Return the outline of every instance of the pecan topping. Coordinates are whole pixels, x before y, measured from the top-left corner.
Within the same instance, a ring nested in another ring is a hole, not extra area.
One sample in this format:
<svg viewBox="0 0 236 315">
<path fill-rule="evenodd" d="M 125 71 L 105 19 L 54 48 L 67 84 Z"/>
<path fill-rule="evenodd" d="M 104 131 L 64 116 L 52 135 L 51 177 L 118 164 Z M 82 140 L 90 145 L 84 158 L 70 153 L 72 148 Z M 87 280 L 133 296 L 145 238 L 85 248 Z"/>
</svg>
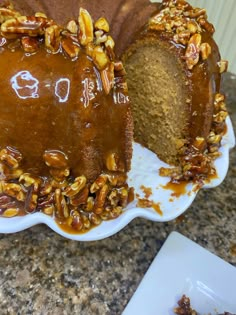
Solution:
<svg viewBox="0 0 236 315">
<path fill-rule="evenodd" d="M 193 35 L 192 35 L 188 43 L 188 45 L 185 54 L 186 61 L 188 69 L 192 70 L 193 66 L 197 64 L 199 60 L 199 56 L 201 41 L 201 35 L 199 34 L 195 34 Z"/>
</svg>

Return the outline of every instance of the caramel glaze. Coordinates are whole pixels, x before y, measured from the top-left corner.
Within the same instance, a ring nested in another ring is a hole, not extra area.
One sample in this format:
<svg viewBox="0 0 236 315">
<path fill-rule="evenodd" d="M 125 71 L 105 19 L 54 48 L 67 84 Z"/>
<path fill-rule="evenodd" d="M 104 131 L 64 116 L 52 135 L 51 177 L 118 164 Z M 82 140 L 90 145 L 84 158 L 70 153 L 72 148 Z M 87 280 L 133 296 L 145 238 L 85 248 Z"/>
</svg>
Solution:
<svg viewBox="0 0 236 315">
<path fill-rule="evenodd" d="M 110 32 L 116 43 L 115 50 L 118 57 L 122 54 L 127 47 L 128 42 L 139 29 L 146 23 L 151 14 L 157 9 L 157 3 L 152 3 L 148 0 L 119 0 L 114 1 L 106 0 L 99 1 L 89 0 L 77 0 L 63 1 L 53 0 L 47 1 L 23 0 L 19 1 L 15 0 L 14 5 L 15 9 L 25 14 L 30 15 L 36 12 L 43 12 L 59 23 L 63 25 L 71 18 L 73 18 L 78 14 L 80 6 L 89 11 L 93 18 L 95 20 L 102 16 L 106 17 L 110 25 Z"/>
<path fill-rule="evenodd" d="M 114 89 L 109 95 L 104 94 L 100 74 L 82 47 L 78 58 L 74 61 L 64 56 L 61 52 L 54 54 L 47 52 L 43 45 L 35 54 L 29 55 L 23 51 L 19 44 L 11 51 L 12 41 L 1 38 L 1 42 L 5 44 L 0 47 L 0 125 L 1 129 L 0 138 L 1 149 L 8 146 L 14 147 L 21 152 L 23 159 L 21 166 L 23 171 L 44 176 L 48 176 L 48 169 L 42 158 L 45 150 L 57 150 L 63 152 L 68 158 L 68 165 L 74 177 L 84 174 L 89 181 L 93 180 L 100 174 L 106 171 L 105 161 L 109 153 L 116 153 L 121 161 L 125 172 L 130 168 L 132 129 L 132 122 L 128 98 L 124 93 L 120 91 L 118 85 Z"/>
</svg>

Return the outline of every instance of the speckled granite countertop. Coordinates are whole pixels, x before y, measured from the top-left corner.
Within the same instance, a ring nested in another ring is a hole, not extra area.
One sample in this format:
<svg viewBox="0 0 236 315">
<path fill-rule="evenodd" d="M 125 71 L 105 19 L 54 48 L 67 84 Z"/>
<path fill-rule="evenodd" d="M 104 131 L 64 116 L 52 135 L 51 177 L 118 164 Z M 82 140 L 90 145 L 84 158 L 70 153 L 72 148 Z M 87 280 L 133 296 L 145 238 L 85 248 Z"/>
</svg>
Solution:
<svg viewBox="0 0 236 315">
<path fill-rule="evenodd" d="M 227 177 L 221 186 L 210 190 L 201 190 L 191 207 L 187 211 L 183 220 L 177 220 L 166 223 L 155 223 L 140 219 L 136 219 L 117 235 L 99 242 L 81 243 L 65 239 L 56 234 L 44 225 L 38 226 L 16 234 L 8 235 L 0 235 L 0 314 L 45 314 L 50 315 L 73 314 L 88 315 L 92 314 L 111 315 L 120 315 L 139 284 L 150 264 L 171 231 L 178 231 L 227 261 L 236 266 L 236 148 L 230 154 L 231 163 Z M 236 75 L 226 74 L 224 82 L 224 89 L 228 97 L 228 108 L 236 130 Z"/>
</svg>

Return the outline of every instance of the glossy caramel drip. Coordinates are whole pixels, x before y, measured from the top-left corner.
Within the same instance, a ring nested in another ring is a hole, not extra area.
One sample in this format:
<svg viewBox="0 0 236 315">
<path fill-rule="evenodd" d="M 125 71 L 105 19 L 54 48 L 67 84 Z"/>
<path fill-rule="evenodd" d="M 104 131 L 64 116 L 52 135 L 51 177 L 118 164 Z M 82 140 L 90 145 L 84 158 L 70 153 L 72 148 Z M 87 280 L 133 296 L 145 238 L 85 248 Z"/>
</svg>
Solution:
<svg viewBox="0 0 236 315">
<path fill-rule="evenodd" d="M 12 41 L 8 40 L 0 49 L 0 124 L 1 128 L 0 139 L 1 148 L 11 146 L 20 151 L 23 156 L 22 167 L 24 171 L 44 176 L 48 175 L 48 169 L 43 160 L 43 155 L 46 150 L 57 150 L 65 153 L 68 158 L 68 165 L 75 177 L 82 174 L 93 181 L 101 172 L 106 171 L 106 158 L 111 153 L 116 153 L 124 166 L 124 170 L 128 171 L 127 154 L 128 135 L 126 131 L 126 127 L 130 120 L 127 95 L 120 92 L 118 88 L 107 96 L 103 90 L 100 73 L 94 65 L 90 57 L 86 55 L 85 49 L 81 48 L 78 58 L 74 61 L 64 55 L 60 52 L 55 54 L 47 52 L 43 44 L 37 53 L 30 55 L 24 52 L 20 46 L 11 50 Z"/>
</svg>

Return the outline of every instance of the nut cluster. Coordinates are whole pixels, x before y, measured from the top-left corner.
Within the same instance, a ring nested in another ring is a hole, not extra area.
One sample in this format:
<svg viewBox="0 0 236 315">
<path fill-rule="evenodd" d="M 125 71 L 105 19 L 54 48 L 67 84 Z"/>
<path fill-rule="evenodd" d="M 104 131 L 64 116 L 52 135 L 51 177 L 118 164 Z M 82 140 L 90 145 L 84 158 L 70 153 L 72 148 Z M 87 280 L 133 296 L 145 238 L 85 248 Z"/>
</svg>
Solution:
<svg viewBox="0 0 236 315">
<path fill-rule="evenodd" d="M 185 47 L 185 54 L 184 58 L 188 69 L 192 70 L 195 65 L 198 64 L 199 60 L 206 60 L 211 54 L 211 46 L 206 42 L 202 42 L 202 32 L 208 32 L 211 36 L 215 31 L 214 26 L 208 22 L 206 11 L 205 9 L 195 8 L 183 0 L 167 0 L 163 2 L 163 8 L 160 12 L 150 19 L 149 24 L 149 29 L 159 31 L 164 31 L 173 34 L 173 41 Z M 219 65 L 219 72 L 221 73 L 227 70 L 227 61 L 222 60 Z"/>
<path fill-rule="evenodd" d="M 55 217 L 59 223 L 64 224 L 77 231 L 85 232 L 95 225 L 99 225 L 104 220 L 109 220 L 118 217 L 129 202 L 133 200 L 133 191 L 126 183 L 126 174 L 121 172 L 115 172 L 108 174 L 101 174 L 93 183 L 89 183 L 84 175 L 74 178 L 70 176 L 67 157 L 64 153 L 55 150 L 45 152 L 43 158 L 49 169 L 51 176 L 50 178 L 44 178 L 27 173 L 24 173 L 20 167 L 22 156 L 18 151 L 10 147 L 0 150 L 0 167 L 1 171 L 0 192 L 0 214 L 5 217 L 13 217 L 21 214 L 32 213 L 36 211 L 40 211 L 48 215 Z"/>
<path fill-rule="evenodd" d="M 114 86 L 116 70 L 115 67 L 114 41 L 108 33 L 110 28 L 107 20 L 103 17 L 94 22 L 87 10 L 80 8 L 78 20 L 70 20 L 65 27 L 60 26 L 53 20 L 47 17 L 44 13 L 38 12 L 33 16 L 23 16 L 18 12 L 14 10 L 12 6 L 0 7 L 0 38 L 8 39 L 3 43 L 8 45 L 8 47 L 14 50 L 20 44 L 24 51 L 29 54 L 36 53 L 43 43 L 48 52 L 55 53 L 61 52 L 73 60 L 76 60 L 79 56 L 81 49 L 85 49 L 87 55 L 91 57 L 95 65 L 100 72 L 103 85 L 106 94 L 108 94 Z"/>
</svg>

